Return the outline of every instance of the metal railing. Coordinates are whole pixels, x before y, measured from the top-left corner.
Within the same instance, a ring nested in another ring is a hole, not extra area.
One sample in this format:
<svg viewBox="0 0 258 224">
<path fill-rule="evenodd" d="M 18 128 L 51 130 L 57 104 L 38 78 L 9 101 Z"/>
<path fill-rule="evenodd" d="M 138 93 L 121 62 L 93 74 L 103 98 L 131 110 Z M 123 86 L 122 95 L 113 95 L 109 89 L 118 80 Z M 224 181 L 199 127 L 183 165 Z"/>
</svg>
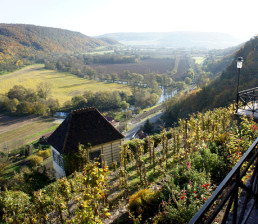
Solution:
<svg viewBox="0 0 258 224">
<path fill-rule="evenodd" d="M 236 112 L 238 112 L 239 107 L 240 108 L 246 111 L 249 111 L 253 113 L 253 116 L 255 112 L 258 113 L 258 87 L 256 87 L 254 88 L 238 92 L 237 95 L 236 110 L 237 108 Z"/>
<path fill-rule="evenodd" d="M 258 137 L 253 143 L 235 166 L 224 179 L 214 192 L 202 207 L 195 215 L 188 224 L 205 223 L 211 223 L 214 221 L 219 220 L 219 223 L 226 223 L 228 220 L 230 224 L 231 223 L 236 224 L 236 223 L 240 224 L 246 223 L 254 207 L 257 202 L 258 196 Z M 242 180 L 245 176 L 246 179 L 247 172 L 252 172 L 251 176 L 248 180 L 245 185 Z M 239 199 L 241 196 L 241 204 Z M 251 205 L 250 205 L 249 201 L 252 201 Z M 219 218 L 217 217 L 219 213 Z"/>
</svg>

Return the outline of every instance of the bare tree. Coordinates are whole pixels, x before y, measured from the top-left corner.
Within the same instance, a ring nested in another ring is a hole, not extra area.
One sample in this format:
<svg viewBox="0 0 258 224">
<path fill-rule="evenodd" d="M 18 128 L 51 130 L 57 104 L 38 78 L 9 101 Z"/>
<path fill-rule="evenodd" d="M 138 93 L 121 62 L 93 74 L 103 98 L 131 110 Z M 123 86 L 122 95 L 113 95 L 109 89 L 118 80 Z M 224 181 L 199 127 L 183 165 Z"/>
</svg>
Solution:
<svg viewBox="0 0 258 224">
<path fill-rule="evenodd" d="M 37 93 L 38 91 L 38 96 L 46 100 L 48 96 L 49 97 L 50 96 L 52 88 L 52 84 L 51 84 L 47 82 L 42 82 L 38 85 L 37 89 L 38 89 Z"/>
</svg>

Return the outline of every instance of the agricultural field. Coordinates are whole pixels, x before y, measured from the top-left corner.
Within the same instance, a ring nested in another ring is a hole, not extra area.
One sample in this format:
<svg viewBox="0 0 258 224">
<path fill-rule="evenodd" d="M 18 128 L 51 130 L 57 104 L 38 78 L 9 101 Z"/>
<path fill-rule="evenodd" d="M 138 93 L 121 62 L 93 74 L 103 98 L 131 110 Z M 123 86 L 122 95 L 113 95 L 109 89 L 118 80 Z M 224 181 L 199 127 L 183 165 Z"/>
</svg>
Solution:
<svg viewBox="0 0 258 224">
<path fill-rule="evenodd" d="M 175 72 L 176 72 L 174 76 L 173 77 L 174 80 L 177 81 L 182 81 L 185 77 L 184 75 L 191 66 L 190 65 L 190 61 L 188 57 L 182 56 L 178 56 L 177 61 L 176 67 L 175 68 Z"/>
<path fill-rule="evenodd" d="M 22 117 L 12 117 L 0 114 L 0 151 L 11 151 L 20 147 L 24 145 L 32 142 L 39 139 L 43 135 L 50 132 L 54 131 L 58 125 L 58 124 L 54 122 L 54 119 L 50 118 L 40 118 L 32 116 Z"/>
<path fill-rule="evenodd" d="M 107 83 L 99 82 L 94 80 L 90 80 L 84 79 L 68 73 L 64 73 L 56 71 L 44 69 L 44 65 L 38 64 L 29 66 L 28 66 L 20 70 L 7 74 L 0 76 L 0 95 L 7 93 L 9 89 L 16 85 L 22 85 L 26 88 L 36 89 L 40 83 L 48 83 L 51 87 L 51 97 L 58 100 L 61 106 L 67 101 L 70 100 L 74 96 L 78 95 L 83 94 L 86 90 L 94 92 L 101 91 L 122 91 L 128 93 L 130 96 L 131 92 L 130 87 L 124 85 L 113 83 Z"/>
<path fill-rule="evenodd" d="M 175 61 L 173 58 L 150 58 L 152 59 L 141 60 L 137 63 L 117 64 L 109 64 L 93 65 L 89 65 L 99 73 L 116 73 L 120 74 L 127 70 L 131 71 L 133 73 L 145 74 L 153 72 L 158 73 L 165 73 L 169 71 L 173 71 L 174 67 Z"/>
</svg>

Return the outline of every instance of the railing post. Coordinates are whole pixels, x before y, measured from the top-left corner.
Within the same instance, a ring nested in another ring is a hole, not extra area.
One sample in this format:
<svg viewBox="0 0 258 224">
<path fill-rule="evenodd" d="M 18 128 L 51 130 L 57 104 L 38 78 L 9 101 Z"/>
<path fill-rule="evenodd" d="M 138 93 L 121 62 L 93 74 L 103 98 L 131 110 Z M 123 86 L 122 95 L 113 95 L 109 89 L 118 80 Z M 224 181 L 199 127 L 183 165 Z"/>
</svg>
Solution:
<svg viewBox="0 0 258 224">
<path fill-rule="evenodd" d="M 243 188 L 243 190 L 247 191 L 247 198 L 249 194 L 255 196 L 257 201 L 258 187 L 258 154 L 257 150 L 258 142 L 258 137 L 253 143 L 248 149 L 239 161 L 234 167 L 228 174 L 216 189 L 211 196 L 201 208 L 190 221 L 188 224 L 195 224 L 201 222 L 204 216 L 211 207 L 217 203 L 217 199 L 219 199 L 219 202 L 216 206 L 213 211 L 206 219 L 204 223 L 211 224 L 216 217 L 223 208 L 228 201 L 227 207 L 222 221 L 223 224 L 228 221 L 228 215 L 234 201 L 232 216 L 231 217 L 232 223 L 246 223 L 242 222 L 246 208 L 248 198 L 240 207 L 238 201 L 239 187 Z M 250 182 L 251 187 L 250 188 L 243 184 L 241 180 L 246 174 L 251 165 L 255 166 Z M 243 169 L 240 175 L 240 170 L 246 162 L 248 162 Z M 245 220 L 248 220 L 249 214 L 245 215 Z M 224 189 L 227 189 L 227 192 L 225 193 Z M 218 198 L 223 195 L 221 199 Z"/>
<path fill-rule="evenodd" d="M 240 170 L 239 168 L 236 172 L 236 181 L 235 179 L 236 183 L 234 193 L 234 203 L 233 218 L 233 222 L 231 223 L 236 224 L 237 222 L 237 218 L 238 202 L 238 193 L 239 189 L 240 175 Z"/>
<path fill-rule="evenodd" d="M 237 92 L 236 106 L 236 114 L 238 112 L 238 108 L 239 98 L 239 93 Z"/>
<path fill-rule="evenodd" d="M 238 94 L 239 83 L 240 69 L 241 68 L 238 68 L 238 72 L 237 85 L 237 92 L 236 105 L 236 114 L 238 110 L 239 93 Z"/>
<path fill-rule="evenodd" d="M 243 106 L 247 106 L 249 109 L 253 114 L 254 117 L 254 113 L 258 110 L 256 109 L 255 108 L 255 104 L 257 97 L 258 86 L 254 88 L 238 92 L 238 89 L 237 91 L 237 95 L 235 105 L 236 103 L 236 107 L 235 109 L 237 114 L 239 107 L 239 101 L 242 102 L 243 102 Z M 251 104 L 249 107 L 248 103 L 252 103 Z M 246 110 L 246 108 L 243 109 Z"/>
<path fill-rule="evenodd" d="M 188 135 L 187 130 L 188 132 L 187 128 L 188 130 L 187 123 L 187 118 L 185 121 L 185 148 L 188 149 L 188 146 L 187 141 Z"/>
</svg>

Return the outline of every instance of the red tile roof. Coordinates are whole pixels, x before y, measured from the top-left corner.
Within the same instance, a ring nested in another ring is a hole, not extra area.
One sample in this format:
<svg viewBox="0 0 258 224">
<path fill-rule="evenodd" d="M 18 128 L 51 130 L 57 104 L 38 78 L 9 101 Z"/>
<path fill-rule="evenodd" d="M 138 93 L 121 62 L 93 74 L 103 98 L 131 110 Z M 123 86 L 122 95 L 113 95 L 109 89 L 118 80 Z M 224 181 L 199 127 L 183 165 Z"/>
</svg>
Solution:
<svg viewBox="0 0 258 224">
<path fill-rule="evenodd" d="M 117 129 L 113 127 L 97 109 L 93 108 L 85 108 L 81 109 L 72 111 L 48 139 L 48 143 L 61 153 L 69 153 L 77 151 L 79 143 L 86 145 L 91 144 L 91 146 L 94 146 L 105 143 L 124 138 L 124 137 Z"/>
</svg>

